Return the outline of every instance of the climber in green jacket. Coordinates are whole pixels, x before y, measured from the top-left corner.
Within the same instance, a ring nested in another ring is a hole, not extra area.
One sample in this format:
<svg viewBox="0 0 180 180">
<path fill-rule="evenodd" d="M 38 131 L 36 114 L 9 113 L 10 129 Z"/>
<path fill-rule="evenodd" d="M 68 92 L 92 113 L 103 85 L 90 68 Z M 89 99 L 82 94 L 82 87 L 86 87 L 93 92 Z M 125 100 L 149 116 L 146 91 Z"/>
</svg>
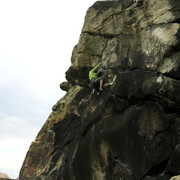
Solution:
<svg viewBox="0 0 180 180">
<path fill-rule="evenodd" d="M 97 71 L 98 68 L 101 64 L 101 62 L 89 72 L 89 78 L 91 82 L 89 86 L 94 88 L 94 89 L 98 88 L 96 87 L 99 86 L 98 89 L 98 91 L 103 92 L 103 87 L 102 89 L 104 77 L 98 77 L 100 73 L 100 71 L 101 73 L 103 69 L 102 68 Z"/>
</svg>

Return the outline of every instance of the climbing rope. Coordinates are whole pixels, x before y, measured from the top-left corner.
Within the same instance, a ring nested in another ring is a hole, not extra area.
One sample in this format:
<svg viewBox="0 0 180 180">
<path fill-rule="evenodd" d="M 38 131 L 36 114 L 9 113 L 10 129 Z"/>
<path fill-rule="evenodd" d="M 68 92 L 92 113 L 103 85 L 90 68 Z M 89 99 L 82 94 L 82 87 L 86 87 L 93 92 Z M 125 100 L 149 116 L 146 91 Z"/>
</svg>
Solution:
<svg viewBox="0 0 180 180">
<path fill-rule="evenodd" d="M 49 135 L 49 133 L 53 123 L 53 119 L 52 119 L 48 130 L 47 133 L 45 141 L 43 147 L 41 154 L 41 156 L 38 163 L 35 173 L 34 180 L 35 180 L 35 179 L 37 175 L 38 170 L 42 163 L 45 150 L 47 142 Z M 110 51 L 105 54 L 105 55 L 101 60 L 102 63 L 111 52 L 112 54 L 112 49 L 115 45 L 116 44 L 112 42 Z M 75 85 L 75 86 L 84 84 L 85 82 L 89 80 L 89 78 L 86 79 L 81 82 L 77 82 Z M 104 95 L 109 97 L 110 96 L 116 97 L 115 96 L 115 95 L 109 92 L 110 93 L 103 92 Z M 92 107 L 92 99 L 90 99 L 90 103 L 89 104 L 90 106 L 88 110 L 89 112 Z M 115 20 L 113 19 L 114 31 L 115 29 Z M 119 34 L 117 34 L 112 38 L 118 38 Z M 74 80 L 70 75 L 66 74 L 70 79 Z M 147 14 L 145 14 L 145 16 L 148 20 L 147 15 Z M 112 17 L 114 16 L 113 14 Z M 100 94 L 99 96 L 101 96 Z M 115 32 L 114 33 L 115 35 Z"/>
<path fill-rule="evenodd" d="M 102 54 L 102 58 L 103 57 L 100 61 L 101 62 L 105 61 L 105 60 L 110 53 L 112 53 L 112 50 L 115 45 L 115 43 L 113 43 L 113 40 L 110 46 L 110 51 L 105 54 L 104 56 L 104 58 Z M 111 21 L 113 21 L 114 35 L 112 38 L 118 38 L 119 36 L 120 35 L 115 32 L 116 30 L 115 24 L 115 20 L 114 16 L 115 18 L 115 13 L 113 13 L 112 16 L 113 20 Z M 142 5 L 140 6 L 143 6 L 143 9 L 145 17 L 147 21 L 148 26 L 149 25 L 148 21 L 148 17 L 145 9 L 145 5 L 143 1 L 144 0 L 140 0 L 142 1 Z M 89 80 L 89 78 L 88 78 L 80 82 L 77 82 L 75 85 L 75 86 L 84 84 L 85 82 Z M 66 74 L 70 79 L 74 80 L 70 75 Z M 97 44 L 95 43 L 94 43 L 95 45 Z"/>
<path fill-rule="evenodd" d="M 110 51 L 105 54 L 105 55 L 101 60 L 102 63 L 111 52 L 112 54 L 112 50 L 115 45 L 116 44 L 112 42 Z M 75 86 L 84 84 L 85 82 L 89 80 L 89 78 L 88 78 L 80 82 L 77 82 L 75 85 Z M 115 21 L 113 18 L 113 23 L 114 29 L 115 31 Z M 70 75 L 66 74 L 71 80 L 74 80 Z M 118 38 L 119 34 L 117 34 L 112 38 Z M 114 16 L 113 14 L 112 17 Z M 114 33 L 115 35 L 115 32 Z"/>
</svg>

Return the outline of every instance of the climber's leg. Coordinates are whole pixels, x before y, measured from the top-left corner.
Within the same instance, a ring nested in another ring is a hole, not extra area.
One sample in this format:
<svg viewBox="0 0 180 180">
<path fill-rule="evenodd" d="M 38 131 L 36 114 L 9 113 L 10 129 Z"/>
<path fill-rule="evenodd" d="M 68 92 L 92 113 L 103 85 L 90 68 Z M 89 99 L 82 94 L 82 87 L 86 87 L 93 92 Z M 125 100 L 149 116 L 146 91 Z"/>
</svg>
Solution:
<svg viewBox="0 0 180 180">
<path fill-rule="evenodd" d="M 99 84 L 97 80 L 97 79 L 94 78 L 91 80 L 91 84 L 90 82 L 89 87 L 93 89 L 93 94 L 97 91 L 98 93 L 99 86 L 98 88 Z"/>
<path fill-rule="evenodd" d="M 101 80 L 100 78 L 100 86 L 99 90 L 102 91 L 103 91 L 102 85 L 103 87 L 103 79 L 104 81 L 103 77 Z"/>
<path fill-rule="evenodd" d="M 104 77 L 100 77 L 95 80 L 96 81 L 96 85 L 100 86 L 98 87 L 99 91 L 101 91 L 102 93 L 103 89 L 103 85 Z"/>
<path fill-rule="evenodd" d="M 104 77 L 98 77 L 100 78 L 94 79 L 96 78 L 92 79 L 90 86 L 91 88 L 92 86 L 94 90 L 95 89 L 97 91 L 101 91 L 102 93 L 103 89 L 102 86 L 103 88 L 103 83 Z"/>
</svg>

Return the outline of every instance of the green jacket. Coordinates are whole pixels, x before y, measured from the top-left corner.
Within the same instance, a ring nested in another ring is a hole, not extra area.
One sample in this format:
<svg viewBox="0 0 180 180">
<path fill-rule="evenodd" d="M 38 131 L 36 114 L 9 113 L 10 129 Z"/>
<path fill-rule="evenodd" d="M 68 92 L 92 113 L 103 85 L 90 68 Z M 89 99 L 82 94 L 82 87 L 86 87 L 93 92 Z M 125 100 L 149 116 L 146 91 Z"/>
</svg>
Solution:
<svg viewBox="0 0 180 180">
<path fill-rule="evenodd" d="M 95 72 L 99 66 L 100 64 L 97 65 L 97 66 L 92 69 L 89 73 L 89 79 L 92 80 L 92 78 L 97 78 L 99 73 L 101 72 Z"/>
</svg>

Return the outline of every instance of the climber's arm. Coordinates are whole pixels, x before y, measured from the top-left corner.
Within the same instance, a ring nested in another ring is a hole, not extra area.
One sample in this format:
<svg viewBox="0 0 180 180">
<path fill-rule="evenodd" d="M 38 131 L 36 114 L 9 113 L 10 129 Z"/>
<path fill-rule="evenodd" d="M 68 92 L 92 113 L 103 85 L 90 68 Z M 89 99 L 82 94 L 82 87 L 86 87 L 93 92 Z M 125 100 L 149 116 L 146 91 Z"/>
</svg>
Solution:
<svg viewBox="0 0 180 180">
<path fill-rule="evenodd" d="M 101 62 L 97 65 L 97 66 L 92 69 L 91 72 L 97 71 L 95 70 L 100 66 Z"/>
<path fill-rule="evenodd" d="M 103 68 L 102 68 L 99 70 L 98 71 L 96 74 L 99 75 L 100 72 L 102 72 Z"/>
</svg>

